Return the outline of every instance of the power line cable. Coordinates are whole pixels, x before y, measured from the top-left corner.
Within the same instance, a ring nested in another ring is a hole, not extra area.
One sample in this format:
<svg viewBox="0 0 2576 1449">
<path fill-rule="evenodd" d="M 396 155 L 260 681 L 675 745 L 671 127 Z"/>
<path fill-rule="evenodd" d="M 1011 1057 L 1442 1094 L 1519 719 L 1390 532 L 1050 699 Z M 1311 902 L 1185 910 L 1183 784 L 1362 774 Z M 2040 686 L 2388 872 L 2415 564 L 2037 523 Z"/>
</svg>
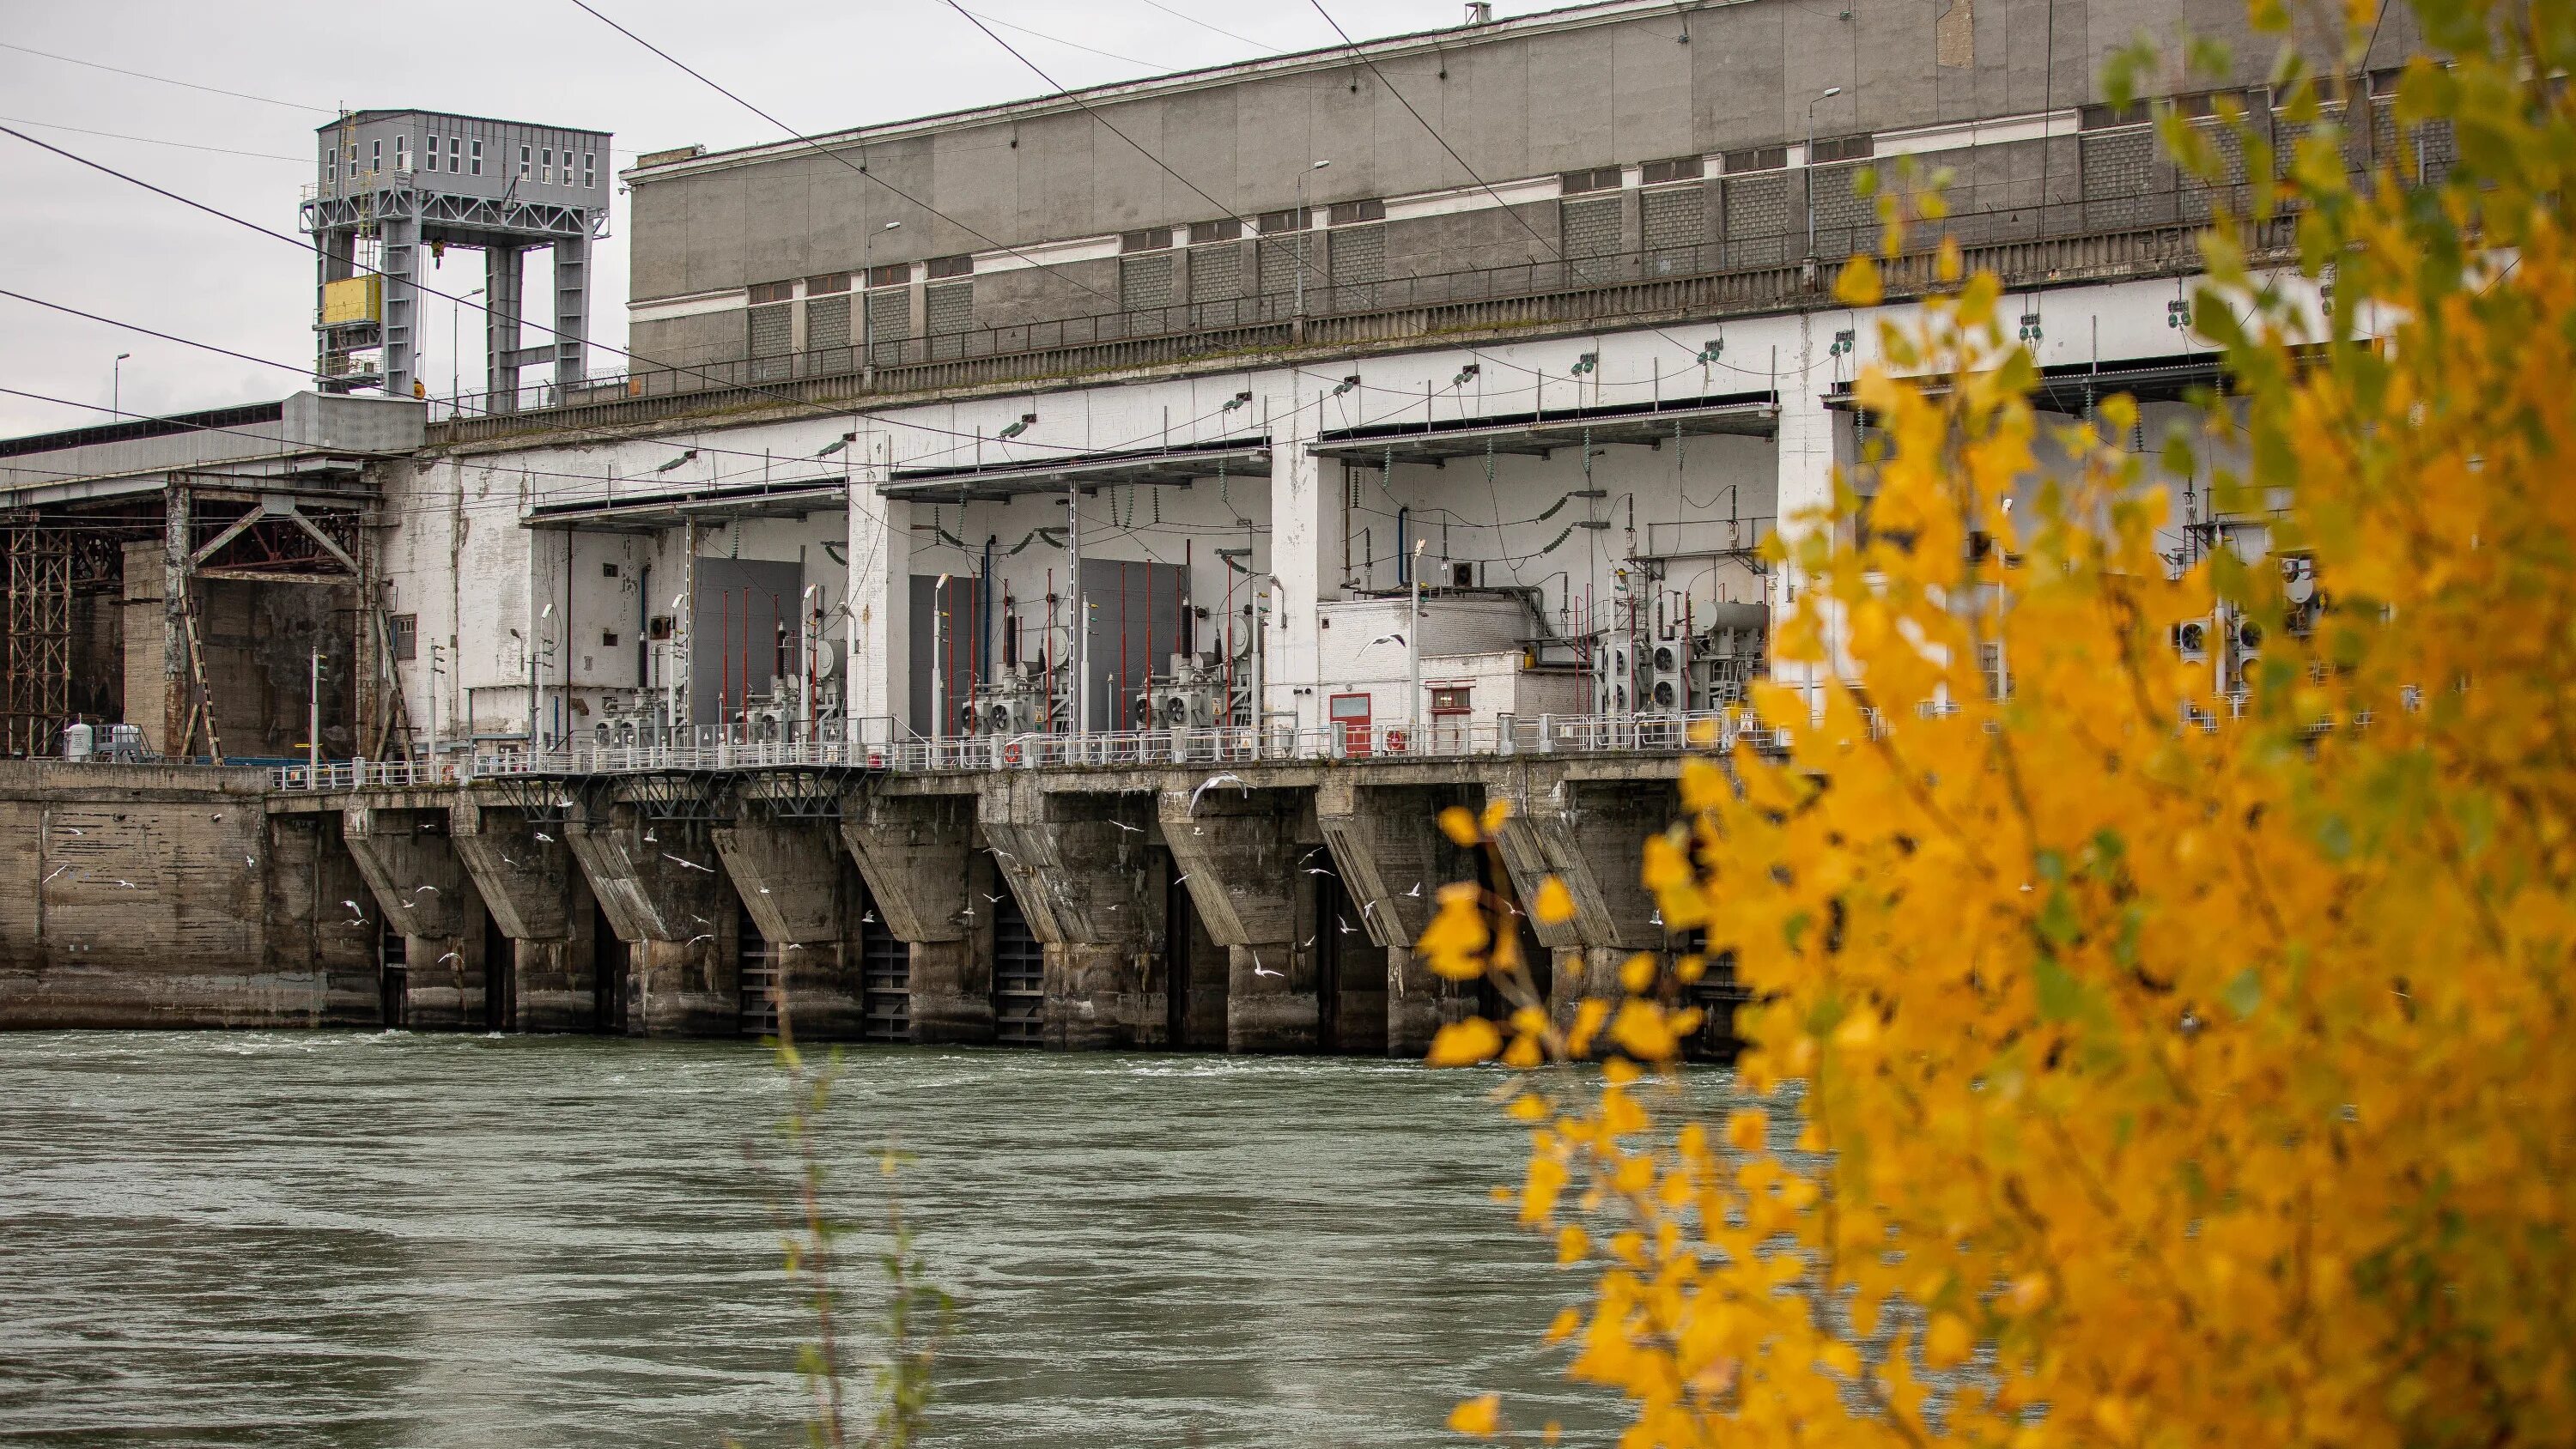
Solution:
<svg viewBox="0 0 2576 1449">
<path fill-rule="evenodd" d="M 163 188 L 97 161 L 43 141 L 1 124 L 0 132 L 203 213 L 288 244 L 310 255 L 316 250 L 309 242 Z M 821 407 L 759 385 L 733 382 L 698 368 L 663 363 L 596 340 L 581 339 L 586 345 L 628 361 L 721 385 L 743 388 L 803 409 L 801 416 L 844 416 L 862 410 L 842 407 Z M 416 279 L 396 277 L 424 295 L 435 296 L 490 317 L 491 306 L 436 289 Z M 975 435 L 892 417 L 876 417 L 886 425 L 967 440 Z M 532 318 L 521 318 L 520 324 L 561 340 L 570 335 Z M 357 270 L 381 277 L 393 275 L 363 263 L 352 263 Z M 311 369 L 296 369 L 309 378 Z"/>
<path fill-rule="evenodd" d="M 1059 97 L 1071 100 L 1098 123 L 1143 157 L 1224 214 L 1232 215 L 1235 209 L 1228 203 L 1214 197 L 1129 136 L 1079 95 L 1059 82 L 955 0 L 944 0 L 949 6 L 1049 85 L 1055 87 Z M 585 0 L 573 0 L 578 5 Z"/>
<path fill-rule="evenodd" d="M 4 288 L 0 288 L 0 295 L 48 309 L 193 348 L 293 373 L 308 380 L 313 374 L 310 368 L 282 363 L 215 345 L 196 341 L 132 323 L 108 317 Z"/>
<path fill-rule="evenodd" d="M 133 142 L 237 156 L 309 164 L 312 158 L 242 150 L 96 130 L 23 118 L 0 116 L 0 120 L 45 129 Z"/>
<path fill-rule="evenodd" d="M 826 146 L 813 137 L 800 132 L 594 8 L 585 0 L 570 0 L 577 7 L 705 85 L 786 133 L 795 141 L 829 157 L 916 207 L 982 242 L 1040 270 L 1059 281 L 1111 302 L 1115 299 L 1051 264 L 1046 263 L 983 233 L 868 171 L 863 164 L 853 163 L 836 148 Z"/>
<path fill-rule="evenodd" d="M 1172 69 L 1167 63 L 1150 61 L 1110 52 L 1069 40 L 995 17 L 985 16 L 978 12 L 967 12 L 973 17 L 1056 45 L 1129 64 L 1165 71 Z"/>
<path fill-rule="evenodd" d="M 1364 65 L 1475 183 L 1526 231 L 1552 254 L 1561 255 L 1561 248 L 1543 236 L 1488 183 L 1402 93 L 1324 7 L 1320 0 L 1308 0 L 1314 9 L 1325 19 L 1354 57 Z"/>
<path fill-rule="evenodd" d="M 321 107 L 219 88 L 117 67 L 57 54 L 0 40 L 0 48 L 38 56 L 65 63 L 170 85 L 291 109 L 324 114 L 338 114 L 335 108 Z"/>
<path fill-rule="evenodd" d="M 1161 3 L 1157 0 L 1140 0 L 1145 4 L 1164 13 L 1211 32 L 1273 54 L 1289 54 L 1288 49 L 1263 43 L 1222 28 Z"/>
</svg>

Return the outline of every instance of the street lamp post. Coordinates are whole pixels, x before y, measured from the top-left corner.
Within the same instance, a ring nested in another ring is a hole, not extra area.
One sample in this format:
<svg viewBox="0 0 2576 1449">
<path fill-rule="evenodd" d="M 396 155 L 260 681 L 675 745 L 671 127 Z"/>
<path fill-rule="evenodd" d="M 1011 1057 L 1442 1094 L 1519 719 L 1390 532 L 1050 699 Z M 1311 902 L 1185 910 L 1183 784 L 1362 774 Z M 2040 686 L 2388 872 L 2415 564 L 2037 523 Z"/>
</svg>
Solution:
<svg viewBox="0 0 2576 1449">
<path fill-rule="evenodd" d="M 1815 256 L 1815 169 L 1814 149 L 1815 126 L 1814 113 L 1817 104 L 1841 94 L 1843 88 L 1836 86 L 1827 89 L 1807 104 L 1807 139 L 1804 161 L 1807 222 L 1807 256 L 1811 261 Z"/>
<path fill-rule="evenodd" d="M 879 235 L 899 229 L 901 221 L 892 221 L 864 235 L 858 303 L 861 310 L 861 332 L 863 385 L 872 387 L 874 362 L 872 330 L 873 307 L 870 292 L 872 284 L 872 245 Z"/>
<path fill-rule="evenodd" d="M 1311 229 L 1307 203 L 1308 182 L 1313 173 L 1329 167 L 1333 163 L 1328 159 L 1316 161 L 1299 174 L 1295 218 L 1298 239 L 1295 268 L 1293 314 L 1301 319 L 1304 314 L 1303 292 L 1307 267 L 1308 234 Z"/>
<path fill-rule="evenodd" d="M 1422 660 L 1419 632 L 1421 586 L 1420 579 L 1420 561 L 1427 539 L 1417 539 L 1413 546 L 1407 582 L 1409 610 L 1407 641 L 1409 659 L 1408 750 L 1418 750 L 1421 730 Z"/>
<path fill-rule="evenodd" d="M 932 737 L 935 746 L 946 735 L 944 656 L 947 634 L 949 585 L 953 575 L 944 571 L 937 579 L 934 588 L 937 622 L 932 643 L 931 701 Z"/>
<path fill-rule="evenodd" d="M 112 392 L 111 413 L 112 417 L 121 419 L 121 364 L 133 355 L 129 352 L 116 354 L 112 367 Z"/>
</svg>

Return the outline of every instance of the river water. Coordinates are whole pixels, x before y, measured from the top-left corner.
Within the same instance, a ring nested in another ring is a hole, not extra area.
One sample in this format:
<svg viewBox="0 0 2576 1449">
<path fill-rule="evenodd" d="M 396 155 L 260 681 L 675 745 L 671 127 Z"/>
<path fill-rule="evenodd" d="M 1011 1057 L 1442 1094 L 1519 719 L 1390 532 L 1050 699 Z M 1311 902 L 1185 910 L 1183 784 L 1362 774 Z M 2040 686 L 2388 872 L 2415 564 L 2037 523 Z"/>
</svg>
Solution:
<svg viewBox="0 0 2576 1449">
<path fill-rule="evenodd" d="M 780 1073 L 758 1045 L 352 1033 L 0 1034 L 0 1439 L 66 1445 L 617 1446 L 801 1442 L 794 1346 L 809 1327 L 779 1269 L 778 1233 L 748 1152 L 776 1155 Z M 938 1367 L 933 1443 L 960 1446 L 1412 1445 L 1461 1442 L 1438 1426 L 1458 1396 L 1500 1389 L 1522 1423 L 1561 1417 L 1576 1442 L 1606 1442 L 1618 1415 L 1598 1394 L 1566 1385 L 1540 1331 L 1578 1287 L 1486 1192 L 1516 1177 L 1521 1140 L 1488 1099 L 1494 1077 L 1356 1060 L 871 1049 L 851 1053 L 826 1140 L 852 1220 L 881 1221 L 874 1153 L 891 1139 L 916 1157 L 898 1184 L 932 1276 L 962 1304 Z M 874 1279 L 862 1261 L 845 1286 L 872 1318 Z"/>
</svg>

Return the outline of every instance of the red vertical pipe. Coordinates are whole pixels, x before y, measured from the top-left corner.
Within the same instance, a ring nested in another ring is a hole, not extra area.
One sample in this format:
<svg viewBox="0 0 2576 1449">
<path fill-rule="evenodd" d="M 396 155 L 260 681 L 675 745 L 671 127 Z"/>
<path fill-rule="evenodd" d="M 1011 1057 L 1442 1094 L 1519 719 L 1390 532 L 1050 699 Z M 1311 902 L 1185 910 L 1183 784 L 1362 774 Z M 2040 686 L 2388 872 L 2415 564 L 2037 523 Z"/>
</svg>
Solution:
<svg viewBox="0 0 2576 1449">
<path fill-rule="evenodd" d="M 1118 716 L 1122 728 L 1128 728 L 1130 683 L 1127 656 L 1128 632 L 1126 610 L 1128 597 L 1127 562 L 1120 561 L 1119 611 L 1118 615 L 1120 632 L 1118 677 L 1119 681 Z"/>
</svg>

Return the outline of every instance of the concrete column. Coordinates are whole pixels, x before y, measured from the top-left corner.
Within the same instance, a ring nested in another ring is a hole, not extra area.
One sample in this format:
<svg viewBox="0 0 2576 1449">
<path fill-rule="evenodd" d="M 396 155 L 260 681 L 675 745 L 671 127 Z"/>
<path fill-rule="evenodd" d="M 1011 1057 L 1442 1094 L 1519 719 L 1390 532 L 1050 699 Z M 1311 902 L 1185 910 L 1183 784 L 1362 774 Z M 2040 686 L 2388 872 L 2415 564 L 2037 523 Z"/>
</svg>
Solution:
<svg viewBox="0 0 2576 1449">
<path fill-rule="evenodd" d="M 447 811 L 350 806 L 343 814 L 343 837 L 383 916 L 407 938 L 407 1017 L 413 1028 L 482 1029 L 486 1020 L 485 908 L 448 836 Z"/>
<path fill-rule="evenodd" d="M 518 355 L 521 343 L 525 247 L 494 244 L 484 247 L 487 278 L 484 301 L 486 330 L 488 411 L 499 413 L 514 412 L 520 373 Z"/>
<path fill-rule="evenodd" d="M 551 246 L 555 290 L 554 333 L 549 339 L 554 353 L 554 382 L 559 400 L 565 399 L 567 389 L 580 383 L 586 377 L 586 341 L 590 307 L 589 285 L 591 249 L 588 235 L 559 237 Z"/>
<path fill-rule="evenodd" d="M 848 513 L 848 604 L 851 615 L 851 654 L 848 677 L 850 725 L 861 742 L 882 743 L 901 737 L 900 727 L 909 702 L 910 586 L 910 504 L 881 496 L 876 487 L 888 476 L 889 440 L 881 434 L 862 432 L 849 448 L 854 458 Z"/>
<path fill-rule="evenodd" d="M 1045 961 L 1045 1040 L 1052 1049 L 1111 1049 L 1159 1042 L 1167 1031 L 1166 998 L 1153 974 L 1160 939 L 1162 899 L 1151 855 L 1149 807 L 1142 789 L 1107 793 L 1048 793 L 1030 772 L 1009 772 L 983 781 L 978 803 L 980 825 L 1005 883 L 1042 947 Z"/>
<path fill-rule="evenodd" d="M 577 806 L 564 835 L 611 927 L 630 948 L 628 1019 L 630 1033 L 651 1036 L 731 1036 L 740 1033 L 738 934 L 735 894 L 703 821 L 650 819 L 630 803 L 605 807 Z"/>
<path fill-rule="evenodd" d="M 163 583 L 162 715 L 159 736 L 146 742 L 165 755 L 181 756 L 190 752 L 188 704 L 192 694 L 187 665 L 187 602 L 193 568 L 192 490 L 179 476 L 170 477 L 165 488 Z M 130 700 L 127 709 L 129 719 L 142 712 L 143 700 Z"/>
<path fill-rule="evenodd" d="M 1436 787 L 1364 787 L 1356 770 L 1331 771 L 1316 789 L 1316 821 L 1367 939 L 1384 950 L 1387 963 L 1387 1054 L 1414 1058 L 1426 1052 L 1439 1026 L 1474 1014 L 1475 998 L 1465 984 L 1441 980 L 1417 959 L 1411 948 L 1430 922 L 1440 884 L 1472 875 L 1472 868 L 1436 826 L 1437 813 L 1460 793 Z M 1339 929 L 1339 922 L 1317 922 L 1318 929 Z"/>
<path fill-rule="evenodd" d="M 1792 544 L 1812 529 L 1800 516 L 1831 506 L 1839 431 L 1848 433 L 1849 415 L 1828 409 L 1822 400 L 1832 386 L 1830 315 L 1820 330 L 1817 313 L 1798 317 L 1799 341 L 1795 354 L 1781 357 L 1779 426 L 1775 440 L 1778 526 L 1785 542 Z M 1768 585 L 1774 618 L 1783 618 L 1807 582 L 1793 564 L 1774 570 Z M 1821 670 L 1811 665 L 1774 664 L 1775 676 L 1781 683 L 1799 686 L 1807 694 L 1810 712 L 1820 707 Z"/>
<path fill-rule="evenodd" d="M 513 945 L 513 961 L 487 963 L 515 973 L 515 1030 L 537 1032 L 589 1032 L 598 1020 L 597 954 L 602 944 L 594 940 L 592 900 L 587 883 L 563 839 L 564 827 L 531 826 L 522 811 L 461 800 L 449 810 L 452 847 L 486 907 Z"/>
<path fill-rule="evenodd" d="M 989 1043 L 995 1036 L 990 960 L 973 949 L 975 917 L 968 916 L 976 813 L 971 795 L 895 795 L 874 791 L 844 796 L 839 828 L 887 930 L 909 945 L 909 1009 L 912 1040 L 920 1044 Z"/>
<path fill-rule="evenodd" d="M 338 812 L 268 814 L 264 827 L 265 848 L 258 852 L 269 960 L 280 972 L 308 972 L 323 992 L 317 1025 L 370 1027 L 385 1024 L 374 909 L 366 909 L 374 894 L 341 839 L 342 822 Z M 342 902 L 359 901 L 362 910 L 353 913 Z"/>
<path fill-rule="evenodd" d="M 1320 461 L 1308 451 L 1317 431 L 1320 395 L 1292 394 L 1272 401 L 1271 569 L 1283 591 L 1282 608 L 1270 620 L 1265 686 L 1272 712 L 1293 712 L 1299 728 L 1321 726 L 1323 702 L 1315 687 L 1320 671 L 1316 624 L 1318 603 L 1338 596 L 1343 574 L 1341 507 L 1327 493 Z"/>
<path fill-rule="evenodd" d="M 777 953 L 780 988 L 794 1035 L 801 1040 L 856 1039 L 864 1034 L 864 1001 L 853 905 L 859 894 L 855 872 L 829 819 L 789 819 L 753 807 L 731 824 L 710 831 L 715 848 L 761 935 Z"/>
<path fill-rule="evenodd" d="M 1318 1003 L 1312 931 L 1300 935 L 1299 897 L 1305 883 L 1296 828 L 1298 801 L 1284 791 L 1210 790 L 1193 802 L 1194 781 L 1176 783 L 1159 794 L 1158 809 L 1162 831 L 1200 921 L 1213 941 L 1228 948 L 1227 1046 L 1230 1052 L 1310 1052 L 1318 1046 Z"/>
<path fill-rule="evenodd" d="M 1665 828 L 1679 812 L 1678 789 L 1669 779 L 1577 779 L 1564 766 L 1514 763 L 1487 769 L 1488 794 L 1510 799 L 1513 808 L 1497 839 L 1516 894 L 1525 902 L 1534 900 L 1543 880 L 1552 874 L 1565 885 L 1576 906 L 1573 920 L 1555 924 L 1531 921 L 1539 941 L 1552 952 L 1550 1007 L 1560 1020 L 1570 1020 L 1575 1005 L 1587 995 L 1616 995 L 1621 965 L 1637 952 L 1665 952 L 1669 941 L 1655 901 L 1641 881 L 1644 838 Z"/>
</svg>

